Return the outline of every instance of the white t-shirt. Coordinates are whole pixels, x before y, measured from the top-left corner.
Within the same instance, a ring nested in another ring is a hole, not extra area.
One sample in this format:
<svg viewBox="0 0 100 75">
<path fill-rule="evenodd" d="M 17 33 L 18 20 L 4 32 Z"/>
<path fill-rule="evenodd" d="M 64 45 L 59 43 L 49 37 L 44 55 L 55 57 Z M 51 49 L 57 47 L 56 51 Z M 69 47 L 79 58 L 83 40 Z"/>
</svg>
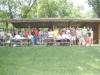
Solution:
<svg viewBox="0 0 100 75">
<path fill-rule="evenodd" d="M 66 39 L 66 34 L 62 34 L 62 39 Z"/>
<path fill-rule="evenodd" d="M 67 31 L 66 29 L 66 34 L 71 33 L 69 29 Z"/>
<path fill-rule="evenodd" d="M 93 38 L 93 31 L 90 31 L 91 35 L 91 38 Z"/>
<path fill-rule="evenodd" d="M 82 36 L 82 32 L 78 30 L 76 31 L 77 35 L 78 36 Z"/>
<path fill-rule="evenodd" d="M 71 39 L 71 35 L 69 34 L 67 34 L 66 37 L 67 39 Z"/>
<path fill-rule="evenodd" d="M 53 31 L 49 31 L 48 34 L 48 36 L 49 38 L 53 38 Z"/>
<path fill-rule="evenodd" d="M 62 36 L 61 35 L 57 35 L 56 38 L 57 40 L 61 40 L 62 38 Z"/>
<path fill-rule="evenodd" d="M 28 35 L 28 38 L 31 39 L 34 37 L 32 35 Z"/>
<path fill-rule="evenodd" d="M 21 36 L 19 35 L 15 35 L 15 37 L 13 38 L 17 39 L 21 39 Z"/>
</svg>

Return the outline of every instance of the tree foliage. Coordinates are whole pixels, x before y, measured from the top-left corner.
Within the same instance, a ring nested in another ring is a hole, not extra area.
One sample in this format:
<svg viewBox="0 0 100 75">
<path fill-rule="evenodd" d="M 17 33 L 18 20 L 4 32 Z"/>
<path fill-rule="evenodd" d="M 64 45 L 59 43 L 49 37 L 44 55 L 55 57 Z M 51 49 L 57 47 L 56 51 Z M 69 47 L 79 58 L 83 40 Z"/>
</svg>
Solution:
<svg viewBox="0 0 100 75">
<path fill-rule="evenodd" d="M 74 8 L 73 3 L 69 2 L 66 0 L 0 0 L 0 7 L 1 5 L 0 12 L 0 18 L 2 19 L 6 19 L 11 18 L 9 19 L 18 18 L 68 18 L 72 17 L 70 18 L 77 17 L 84 17 L 80 11 L 82 9 L 79 7 L 75 7 Z"/>
<path fill-rule="evenodd" d="M 37 6 L 33 7 L 34 13 L 33 11 L 34 15 L 32 16 L 36 17 L 40 17 L 38 18 L 43 17 L 50 18 L 54 17 L 52 18 L 56 18 L 59 17 L 57 18 L 61 17 L 59 18 L 73 17 L 82 17 L 84 16 L 80 14 L 83 14 L 80 12 L 81 8 L 80 7 L 76 7 L 76 9 L 73 5 L 73 3 L 69 2 L 66 0 L 39 0 L 36 5 Z"/>
<path fill-rule="evenodd" d="M 93 7 L 94 12 L 98 15 L 96 16 L 100 18 L 100 0 L 88 0 L 89 5 Z"/>
</svg>

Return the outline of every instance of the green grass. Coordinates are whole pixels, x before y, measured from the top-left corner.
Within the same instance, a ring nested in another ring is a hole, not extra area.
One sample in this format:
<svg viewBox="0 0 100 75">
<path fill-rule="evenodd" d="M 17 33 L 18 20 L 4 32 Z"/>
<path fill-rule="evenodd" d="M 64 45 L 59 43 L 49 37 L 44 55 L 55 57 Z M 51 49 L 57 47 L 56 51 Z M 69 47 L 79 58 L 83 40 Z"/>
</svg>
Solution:
<svg viewBox="0 0 100 75">
<path fill-rule="evenodd" d="M 0 75 L 100 75 L 100 46 L 96 47 L 61 47 L 57 47 L 51 46 L 53 47 L 15 47 L 9 48 L 11 47 L 1 47 L 0 50 Z"/>
</svg>

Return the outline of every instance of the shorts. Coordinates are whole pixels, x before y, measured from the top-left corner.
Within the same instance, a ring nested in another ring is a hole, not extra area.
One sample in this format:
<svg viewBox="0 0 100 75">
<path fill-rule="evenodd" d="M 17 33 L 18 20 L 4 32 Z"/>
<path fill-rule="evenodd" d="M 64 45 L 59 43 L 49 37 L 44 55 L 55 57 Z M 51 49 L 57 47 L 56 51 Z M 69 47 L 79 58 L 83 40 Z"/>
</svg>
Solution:
<svg viewBox="0 0 100 75">
<path fill-rule="evenodd" d="M 88 44 L 91 40 L 89 36 L 87 39 L 86 37 L 86 41 Z"/>
<path fill-rule="evenodd" d="M 83 37 L 85 40 L 87 36 L 85 35 L 83 35 Z"/>
</svg>

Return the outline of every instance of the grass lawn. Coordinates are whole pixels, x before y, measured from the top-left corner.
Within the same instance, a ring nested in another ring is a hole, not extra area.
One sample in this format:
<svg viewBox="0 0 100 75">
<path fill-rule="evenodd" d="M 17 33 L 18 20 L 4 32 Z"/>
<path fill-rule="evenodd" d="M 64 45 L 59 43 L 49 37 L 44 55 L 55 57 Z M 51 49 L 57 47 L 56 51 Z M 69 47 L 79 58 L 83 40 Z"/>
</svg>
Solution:
<svg viewBox="0 0 100 75">
<path fill-rule="evenodd" d="M 7 47 L 1 47 L 0 50 L 0 75 L 100 75 L 100 46 L 96 47 L 61 47 L 53 46 L 51 47 L 17 47 L 13 48 Z"/>
</svg>

